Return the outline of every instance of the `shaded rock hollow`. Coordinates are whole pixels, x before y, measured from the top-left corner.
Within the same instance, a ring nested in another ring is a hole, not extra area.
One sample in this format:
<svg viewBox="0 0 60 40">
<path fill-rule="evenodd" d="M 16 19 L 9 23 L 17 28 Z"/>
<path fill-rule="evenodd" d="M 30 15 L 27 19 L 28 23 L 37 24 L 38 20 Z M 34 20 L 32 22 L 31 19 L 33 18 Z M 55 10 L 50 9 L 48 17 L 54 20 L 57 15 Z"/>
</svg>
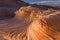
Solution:
<svg viewBox="0 0 60 40">
<path fill-rule="evenodd" d="M 10 17 L 14 17 L 15 15 L 15 11 L 19 9 L 21 6 L 27 6 L 29 4 L 27 3 L 26 3 L 20 0 L 0 0 L 0 19 L 9 18 Z"/>
</svg>

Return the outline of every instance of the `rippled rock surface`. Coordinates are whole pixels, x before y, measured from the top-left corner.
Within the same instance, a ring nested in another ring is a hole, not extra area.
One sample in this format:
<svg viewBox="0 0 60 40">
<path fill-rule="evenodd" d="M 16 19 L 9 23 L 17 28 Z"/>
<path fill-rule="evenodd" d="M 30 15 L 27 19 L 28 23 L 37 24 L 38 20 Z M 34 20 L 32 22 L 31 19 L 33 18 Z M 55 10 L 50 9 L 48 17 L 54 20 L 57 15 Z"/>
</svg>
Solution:
<svg viewBox="0 0 60 40">
<path fill-rule="evenodd" d="M 0 40 L 60 40 L 60 28 L 59 30 L 60 26 L 59 28 L 60 24 L 60 17 L 59 19 L 60 15 L 60 11 L 58 10 L 51 9 L 45 10 L 41 10 L 38 8 L 30 6 L 26 6 L 28 7 L 22 7 L 19 9 L 15 11 L 15 17 L 13 18 L 2 20 L 0 20 Z"/>
</svg>

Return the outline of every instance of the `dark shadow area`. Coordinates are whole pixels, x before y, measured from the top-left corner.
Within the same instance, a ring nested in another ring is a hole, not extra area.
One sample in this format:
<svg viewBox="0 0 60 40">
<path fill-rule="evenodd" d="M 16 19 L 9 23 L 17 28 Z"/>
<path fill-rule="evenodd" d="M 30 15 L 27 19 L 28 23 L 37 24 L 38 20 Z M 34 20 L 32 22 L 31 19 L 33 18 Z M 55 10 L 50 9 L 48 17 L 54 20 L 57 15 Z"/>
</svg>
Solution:
<svg viewBox="0 0 60 40">
<path fill-rule="evenodd" d="M 3 19 L 13 18 L 15 15 L 15 10 L 16 12 L 19 8 L 20 10 L 20 7 L 24 6 L 28 6 L 29 4 L 24 2 L 20 0 L 0 0 L 0 20 Z"/>
</svg>

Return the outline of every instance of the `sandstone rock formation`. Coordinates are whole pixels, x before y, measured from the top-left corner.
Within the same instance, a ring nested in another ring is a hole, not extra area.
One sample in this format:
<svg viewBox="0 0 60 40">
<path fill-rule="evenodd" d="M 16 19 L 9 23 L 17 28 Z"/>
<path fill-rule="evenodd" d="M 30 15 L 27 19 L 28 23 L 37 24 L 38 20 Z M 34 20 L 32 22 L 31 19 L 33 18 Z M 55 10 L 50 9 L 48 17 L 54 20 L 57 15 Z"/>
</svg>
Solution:
<svg viewBox="0 0 60 40">
<path fill-rule="evenodd" d="M 0 39 L 3 40 L 60 40 L 60 28 L 59 30 L 60 26 L 59 28 L 60 24 L 59 21 L 60 23 L 60 17 L 59 19 L 60 15 L 60 11 L 58 10 L 51 9 L 45 10 L 41 10 L 38 8 L 30 6 L 26 6 L 28 7 L 21 7 L 19 10 L 15 11 L 16 14 L 14 18 L 4 20 L 0 20 L 0 35 L 1 35 Z"/>
<path fill-rule="evenodd" d="M 38 13 L 39 12 L 39 8 L 29 6 L 27 7 L 22 7 L 18 10 L 15 12 L 16 17 L 23 18 L 28 18 L 34 16 Z M 34 15 L 34 14 L 35 14 L 35 15 Z"/>
</svg>

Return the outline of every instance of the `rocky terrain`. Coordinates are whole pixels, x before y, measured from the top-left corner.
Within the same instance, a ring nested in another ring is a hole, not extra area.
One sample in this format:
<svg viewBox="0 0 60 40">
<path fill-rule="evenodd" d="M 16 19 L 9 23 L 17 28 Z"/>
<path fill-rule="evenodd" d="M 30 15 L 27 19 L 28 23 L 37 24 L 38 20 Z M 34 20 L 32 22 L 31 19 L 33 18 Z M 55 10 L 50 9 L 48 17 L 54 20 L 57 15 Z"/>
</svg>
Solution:
<svg viewBox="0 0 60 40">
<path fill-rule="evenodd" d="M 20 0 L 8 0 L 4 1 L 0 0 L 0 5 L 1 3 L 0 8 L 0 40 L 60 40 L 60 17 L 59 19 L 60 15 L 60 11 L 58 7 L 57 10 L 55 7 L 49 6 L 37 5 L 39 6 L 33 5 L 31 5 Z"/>
<path fill-rule="evenodd" d="M 15 15 L 15 11 L 19 9 L 19 8 L 23 6 L 27 6 L 29 4 L 27 3 L 26 3 L 20 0 L 0 0 L 0 19 L 8 18 L 16 16 Z"/>
</svg>

